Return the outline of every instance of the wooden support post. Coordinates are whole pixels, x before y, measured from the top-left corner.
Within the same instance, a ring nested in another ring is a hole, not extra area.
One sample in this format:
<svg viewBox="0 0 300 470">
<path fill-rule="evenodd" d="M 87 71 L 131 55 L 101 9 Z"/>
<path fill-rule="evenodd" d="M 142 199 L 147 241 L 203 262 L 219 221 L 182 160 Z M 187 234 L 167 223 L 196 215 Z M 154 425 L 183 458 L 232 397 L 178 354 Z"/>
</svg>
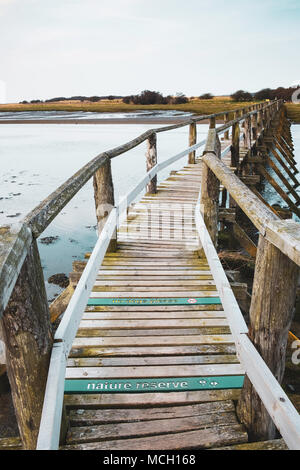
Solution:
<svg viewBox="0 0 300 470">
<path fill-rule="evenodd" d="M 224 116 L 224 124 L 228 123 L 229 121 L 229 113 L 225 113 Z M 226 132 L 225 130 L 224 136 L 224 140 L 229 140 L 229 130 L 227 130 Z"/>
<path fill-rule="evenodd" d="M 217 246 L 218 230 L 218 221 L 219 199 L 219 191 L 220 183 L 218 179 L 205 163 L 203 163 L 202 171 L 201 194 L 200 209 L 206 226 L 214 245 Z M 220 142 L 215 130 L 211 129 L 208 135 L 208 139 L 204 154 L 209 153 L 214 153 L 219 159 L 221 155 L 221 147 Z"/>
<path fill-rule="evenodd" d="M 255 113 L 252 117 L 251 129 L 252 139 L 256 141 L 257 141 L 258 135 L 258 115 L 256 114 Z"/>
<path fill-rule="evenodd" d="M 146 168 L 147 172 L 151 170 L 157 163 L 157 140 L 156 133 L 153 133 L 147 140 L 146 164 Z M 147 188 L 147 193 L 154 194 L 157 192 L 157 176 L 155 175 L 153 179 L 148 183 Z"/>
<path fill-rule="evenodd" d="M 244 132 L 243 130 L 244 136 L 244 144 L 245 148 L 250 149 L 251 147 L 251 117 L 247 117 L 244 121 L 244 126 L 243 124 Z"/>
<path fill-rule="evenodd" d="M 197 142 L 197 132 L 196 123 L 191 123 L 189 127 L 189 145 L 190 147 L 196 144 Z M 189 164 L 195 164 L 195 161 L 196 151 L 194 151 L 189 154 L 188 161 Z"/>
<path fill-rule="evenodd" d="M 111 165 L 111 161 L 109 158 L 105 163 L 100 169 L 96 171 L 93 178 L 94 194 L 97 221 L 98 231 L 99 236 L 102 231 L 108 217 L 115 204 L 114 197 L 114 190 L 112 178 Z M 107 252 L 112 252 L 116 251 L 117 247 L 117 235 L 116 230 L 108 247 Z"/>
<path fill-rule="evenodd" d="M 273 245 L 260 235 L 257 254 L 250 312 L 249 337 L 277 380 L 281 383 L 285 367 L 285 359 L 288 333 L 293 316 L 299 270 L 298 266 Z M 256 392 L 246 376 L 238 407 L 238 414 L 241 421 L 246 427 L 251 441 L 274 439 L 276 430 L 272 420 L 268 414 Z"/>
<path fill-rule="evenodd" d="M 263 128 L 263 112 L 261 111 L 259 111 L 257 115 L 257 131 L 260 136 L 260 134 Z"/>
<path fill-rule="evenodd" d="M 232 134 L 231 155 L 231 165 L 232 167 L 236 167 L 238 173 L 239 165 L 239 159 L 240 139 L 240 130 L 239 123 L 235 123 L 232 127 Z"/>
<path fill-rule="evenodd" d="M 211 117 L 210 120 L 209 129 L 215 129 L 216 125 L 216 119 L 215 117 Z"/>
<path fill-rule="evenodd" d="M 42 269 L 36 241 L 33 241 L 22 267 L 13 291 L 2 318 L 2 329 L 6 347 L 7 370 L 18 426 L 24 450 L 34 450 L 36 446 L 47 378 L 50 357 L 53 340 L 47 299 Z"/>
</svg>

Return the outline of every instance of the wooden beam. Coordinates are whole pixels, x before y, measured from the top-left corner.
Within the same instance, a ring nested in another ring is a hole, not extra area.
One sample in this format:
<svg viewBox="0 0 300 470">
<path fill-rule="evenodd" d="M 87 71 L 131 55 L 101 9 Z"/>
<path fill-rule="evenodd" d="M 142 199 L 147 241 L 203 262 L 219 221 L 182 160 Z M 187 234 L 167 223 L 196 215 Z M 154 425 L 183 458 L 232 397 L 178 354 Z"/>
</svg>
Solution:
<svg viewBox="0 0 300 470">
<path fill-rule="evenodd" d="M 97 222 L 98 228 L 98 234 L 100 235 L 105 225 L 107 220 L 110 213 L 114 207 L 114 190 L 112 178 L 111 165 L 111 160 L 106 160 L 106 161 L 99 170 L 96 171 L 93 177 L 94 195 L 96 211 Z M 117 247 L 117 232 L 115 231 L 108 247 L 108 251 L 116 251 Z"/>
<path fill-rule="evenodd" d="M 196 144 L 197 140 L 197 130 L 196 123 L 192 123 L 189 127 L 189 146 L 192 146 Z M 191 164 L 195 164 L 195 158 L 196 152 L 194 151 L 189 154 L 188 163 Z"/>
<path fill-rule="evenodd" d="M 219 194 L 219 188 L 220 184 L 218 179 L 204 162 L 202 170 L 201 199 L 200 209 L 209 233 L 212 240 L 215 246 L 217 245 L 218 229 L 218 216 Z M 217 159 L 220 159 L 221 151 L 221 147 L 220 142 L 216 134 L 215 130 L 210 130 L 208 136 L 207 144 L 204 152 L 204 156 L 208 152 L 213 151 Z"/>
<path fill-rule="evenodd" d="M 157 140 L 156 135 L 154 132 L 147 140 L 146 164 L 146 171 L 149 172 L 157 163 Z M 151 194 L 155 194 L 157 191 L 157 176 L 156 174 L 148 184 L 147 187 L 147 193 Z"/>
<path fill-rule="evenodd" d="M 235 221 L 232 226 L 233 228 L 233 233 L 234 237 L 247 252 L 254 258 L 256 257 L 257 248 L 256 247 L 255 243 L 251 240 L 243 229 Z"/>
</svg>

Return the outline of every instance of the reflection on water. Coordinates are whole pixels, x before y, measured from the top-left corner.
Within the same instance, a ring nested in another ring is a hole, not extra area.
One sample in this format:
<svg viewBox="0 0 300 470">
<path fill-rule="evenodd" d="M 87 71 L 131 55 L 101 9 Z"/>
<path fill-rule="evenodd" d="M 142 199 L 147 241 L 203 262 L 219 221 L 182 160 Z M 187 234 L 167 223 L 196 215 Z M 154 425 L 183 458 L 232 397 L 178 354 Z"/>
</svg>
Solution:
<svg viewBox="0 0 300 470">
<path fill-rule="evenodd" d="M 51 120 L 54 119 L 98 119 L 96 120 L 113 119 L 137 118 L 141 117 L 149 119 L 154 118 L 173 118 L 184 117 L 186 118 L 192 115 L 192 113 L 176 110 L 167 110 L 163 111 L 157 110 L 141 110 L 139 111 L 119 113 L 106 113 L 82 111 L 40 111 L 0 112 L 0 120 L 9 120 L 24 119 L 28 120 L 45 119 Z"/>
<path fill-rule="evenodd" d="M 19 221 L 31 210 L 68 178 L 99 153 L 122 144 L 153 127 L 153 125 L 83 125 L 62 124 L 40 125 L 31 124 L 25 125 L 10 124 L 0 126 L 1 145 L 0 150 L 1 171 L 0 178 L 0 225 Z M 39 239 L 39 247 L 46 281 L 52 274 L 63 273 L 68 275 L 72 268 L 72 260 L 83 259 L 86 252 L 91 250 L 96 240 L 95 224 L 96 223 L 92 181 L 89 181 L 53 221 L 40 238 L 52 236 L 59 238 L 51 244 L 43 244 Z M 146 150 L 146 142 L 134 149 L 112 160 L 112 167 L 116 202 L 131 189 L 146 172 L 145 154 Z M 188 127 L 176 130 L 158 134 L 158 161 L 160 162 L 188 147 Z M 182 167 L 188 157 L 184 158 L 166 169 L 159 174 L 159 181 L 166 178 L 171 170 Z M 49 298 L 61 291 L 57 286 L 46 284 Z M 199 140 L 204 138 L 207 132 L 208 125 L 198 125 Z"/>
</svg>

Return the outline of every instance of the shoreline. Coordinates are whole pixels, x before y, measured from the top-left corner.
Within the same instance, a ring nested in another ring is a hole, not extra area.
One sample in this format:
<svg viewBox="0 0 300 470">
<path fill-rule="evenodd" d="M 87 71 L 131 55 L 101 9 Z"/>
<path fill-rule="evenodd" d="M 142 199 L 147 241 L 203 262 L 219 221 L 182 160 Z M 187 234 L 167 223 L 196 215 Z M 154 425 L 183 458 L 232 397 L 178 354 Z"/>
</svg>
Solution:
<svg viewBox="0 0 300 470">
<path fill-rule="evenodd" d="M 0 124 L 77 124 L 142 124 L 177 124 L 182 123 L 189 120 L 188 118 L 184 119 L 172 118 L 117 118 L 109 118 L 107 119 L 22 119 L 0 120 Z M 206 119 L 197 124 L 208 124 L 210 120 Z M 217 120 L 218 123 L 223 123 L 223 120 Z"/>
</svg>

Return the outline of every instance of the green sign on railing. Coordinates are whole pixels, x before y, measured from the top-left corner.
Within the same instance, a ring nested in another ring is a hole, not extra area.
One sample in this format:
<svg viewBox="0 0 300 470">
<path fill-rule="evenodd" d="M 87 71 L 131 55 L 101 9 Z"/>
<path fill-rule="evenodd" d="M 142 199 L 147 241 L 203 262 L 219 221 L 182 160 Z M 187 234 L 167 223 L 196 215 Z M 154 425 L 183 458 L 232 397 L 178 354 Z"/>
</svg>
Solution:
<svg viewBox="0 0 300 470">
<path fill-rule="evenodd" d="M 222 389 L 235 389 L 242 388 L 244 379 L 243 375 L 225 376 L 201 377 L 175 378 L 162 378 L 120 379 L 114 380 L 110 379 L 106 380 L 90 380 L 86 379 L 76 380 L 69 379 L 65 380 L 65 394 L 72 394 L 122 393 L 138 393 L 186 391 Z"/>
<path fill-rule="evenodd" d="M 128 306 L 133 306 L 141 305 L 139 306 L 160 305 L 203 305 L 216 304 L 220 305 L 221 301 L 219 297 L 209 297 L 179 298 L 181 297 L 175 298 L 171 298 L 89 298 L 87 306 L 110 306 L 114 305 L 119 306 L 119 305 Z"/>
</svg>

